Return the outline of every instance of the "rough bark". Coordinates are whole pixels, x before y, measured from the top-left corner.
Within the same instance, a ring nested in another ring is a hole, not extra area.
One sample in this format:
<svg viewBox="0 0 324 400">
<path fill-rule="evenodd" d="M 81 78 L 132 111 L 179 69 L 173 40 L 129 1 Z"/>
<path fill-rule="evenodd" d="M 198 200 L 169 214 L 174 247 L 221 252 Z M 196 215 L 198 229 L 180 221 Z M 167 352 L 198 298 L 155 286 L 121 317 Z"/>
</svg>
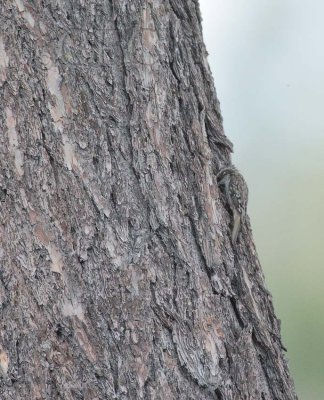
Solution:
<svg viewBox="0 0 324 400">
<path fill-rule="evenodd" d="M 248 220 L 244 225 L 235 246 L 230 241 L 231 214 L 225 206 L 216 181 L 217 170 L 230 163 L 231 144 L 224 135 L 220 112 L 202 38 L 198 0 L 1 0 L 0 5 L 0 124 L 1 128 L 0 213 L 0 296 L 1 318 L 0 353 L 0 399 L 37 399 L 296 399 L 280 340 L 280 329 L 255 251 Z"/>
</svg>

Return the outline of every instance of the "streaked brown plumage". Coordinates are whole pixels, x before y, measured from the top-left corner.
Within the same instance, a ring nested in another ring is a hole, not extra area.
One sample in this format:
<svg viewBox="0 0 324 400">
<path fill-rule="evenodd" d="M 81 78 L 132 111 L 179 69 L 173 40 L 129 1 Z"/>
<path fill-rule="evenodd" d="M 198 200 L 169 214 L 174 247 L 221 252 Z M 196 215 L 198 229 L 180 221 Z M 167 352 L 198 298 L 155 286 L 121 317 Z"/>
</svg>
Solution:
<svg viewBox="0 0 324 400">
<path fill-rule="evenodd" d="M 232 243 L 235 244 L 237 240 L 238 234 L 240 230 L 242 222 L 245 220 L 248 198 L 248 188 L 246 183 L 243 177 L 237 169 L 233 166 L 228 166 L 230 167 L 225 167 L 220 170 L 217 175 L 217 179 L 218 185 L 224 187 L 224 192 L 226 199 L 228 205 L 231 210 L 233 216 L 232 239 Z"/>
</svg>

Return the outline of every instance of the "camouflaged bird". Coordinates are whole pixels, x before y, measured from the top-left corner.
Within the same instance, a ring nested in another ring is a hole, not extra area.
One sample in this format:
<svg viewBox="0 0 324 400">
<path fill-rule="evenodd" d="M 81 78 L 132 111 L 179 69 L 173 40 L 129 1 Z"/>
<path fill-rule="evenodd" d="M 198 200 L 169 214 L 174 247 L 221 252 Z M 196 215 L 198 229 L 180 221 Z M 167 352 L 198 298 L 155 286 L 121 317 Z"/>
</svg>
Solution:
<svg viewBox="0 0 324 400">
<path fill-rule="evenodd" d="M 217 175 L 217 179 L 218 185 L 223 187 L 227 203 L 232 213 L 233 218 L 233 222 L 231 238 L 232 238 L 232 243 L 235 244 L 241 227 L 242 221 L 243 223 L 245 219 L 248 199 L 248 188 L 246 183 L 243 177 L 237 169 L 233 166 L 228 166 L 223 168 L 219 171 Z"/>
</svg>

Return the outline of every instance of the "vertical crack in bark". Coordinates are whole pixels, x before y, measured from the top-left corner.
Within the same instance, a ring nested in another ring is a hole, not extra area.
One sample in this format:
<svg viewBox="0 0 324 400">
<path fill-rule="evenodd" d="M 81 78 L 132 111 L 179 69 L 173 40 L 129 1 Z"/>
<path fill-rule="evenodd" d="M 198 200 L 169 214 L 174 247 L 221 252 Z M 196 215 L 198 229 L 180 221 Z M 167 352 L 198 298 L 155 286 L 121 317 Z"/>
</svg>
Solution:
<svg viewBox="0 0 324 400">
<path fill-rule="evenodd" d="M 139 182 L 139 174 L 135 167 L 134 160 L 134 155 L 132 145 L 131 121 L 133 109 L 131 97 L 127 89 L 126 79 L 128 74 L 125 60 L 125 56 L 124 52 L 123 45 L 122 35 L 118 26 L 118 17 L 114 18 L 114 22 L 116 29 L 121 57 L 120 56 L 121 61 L 121 65 L 123 69 L 123 81 L 122 79 L 123 84 L 124 92 L 127 98 L 129 108 L 126 116 L 127 120 L 126 129 L 128 133 L 129 141 L 129 150 L 131 158 L 130 165 L 136 178 Z M 111 0 L 112 7 L 115 9 L 114 2 L 116 0 Z"/>
<path fill-rule="evenodd" d="M 243 320 L 237 307 L 235 298 L 234 297 L 230 297 L 230 302 L 232 306 L 232 308 L 236 317 L 236 319 L 242 329 L 245 327 L 244 321 Z"/>
<path fill-rule="evenodd" d="M 210 285 L 212 281 L 212 273 L 208 267 L 206 258 L 201 247 L 199 238 L 195 224 L 191 216 L 189 214 L 188 216 L 188 220 L 189 218 L 192 234 L 195 241 L 198 252 L 201 260 L 201 264 L 203 267 L 209 279 Z M 212 287 L 212 289 L 214 293 L 214 289 Z"/>
</svg>

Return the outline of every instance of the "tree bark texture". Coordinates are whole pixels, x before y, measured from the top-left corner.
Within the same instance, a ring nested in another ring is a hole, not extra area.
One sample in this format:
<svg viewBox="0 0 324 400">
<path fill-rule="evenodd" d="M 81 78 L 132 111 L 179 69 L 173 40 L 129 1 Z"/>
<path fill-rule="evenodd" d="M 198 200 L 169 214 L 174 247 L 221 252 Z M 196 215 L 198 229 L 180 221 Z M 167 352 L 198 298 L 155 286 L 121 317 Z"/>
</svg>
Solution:
<svg viewBox="0 0 324 400">
<path fill-rule="evenodd" d="M 231 144 L 224 134 L 220 112 L 202 38 L 198 0 L 3 0 L 0 4 L 0 150 L 1 154 L 0 187 L 0 299 L 1 315 L 0 348 L 0 398 L 4 400 L 35 399 L 85 400 L 114 399 L 296 399 L 280 340 L 280 330 L 253 243 L 248 221 L 243 225 L 236 245 L 231 244 L 231 215 L 217 186 L 216 175 L 220 168 L 230 164 Z"/>
</svg>

